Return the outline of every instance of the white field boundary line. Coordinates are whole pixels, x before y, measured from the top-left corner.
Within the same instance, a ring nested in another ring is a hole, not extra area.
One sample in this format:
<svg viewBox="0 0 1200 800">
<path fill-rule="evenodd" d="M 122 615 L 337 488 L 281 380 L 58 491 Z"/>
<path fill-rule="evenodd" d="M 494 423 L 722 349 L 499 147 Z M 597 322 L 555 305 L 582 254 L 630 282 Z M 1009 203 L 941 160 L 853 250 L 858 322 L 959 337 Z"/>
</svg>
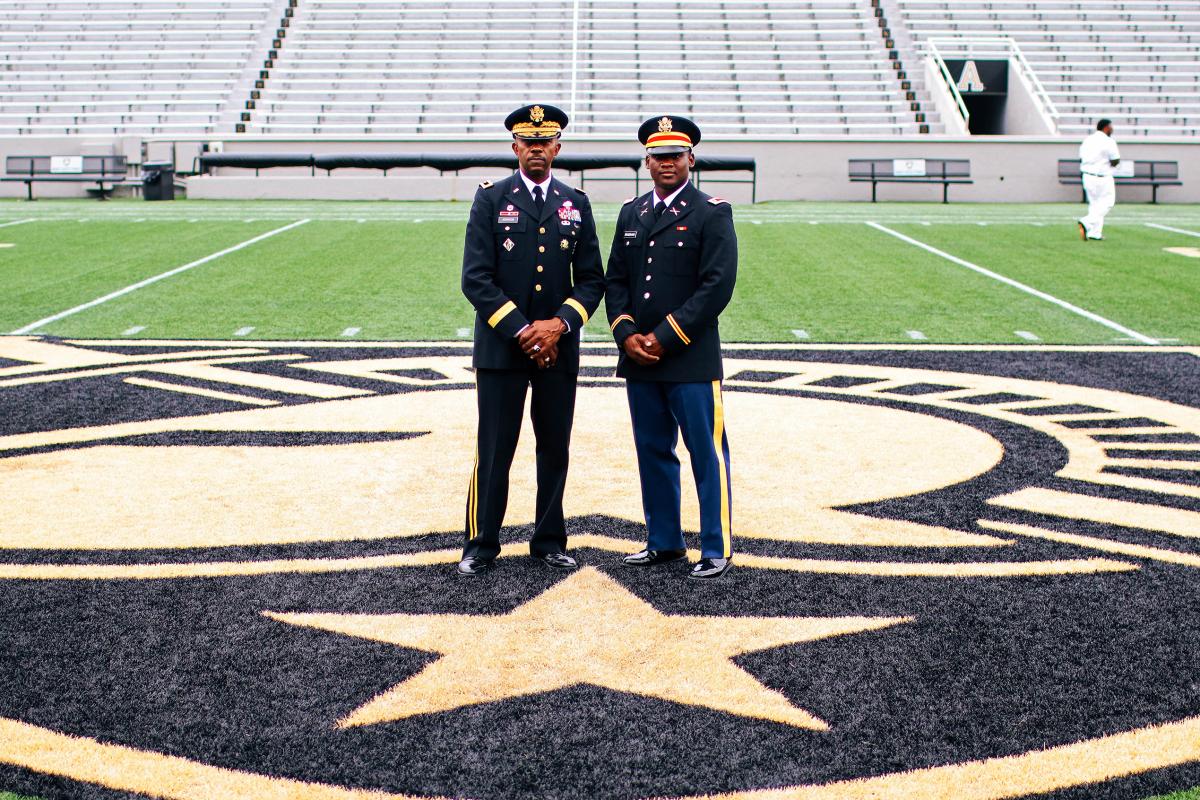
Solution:
<svg viewBox="0 0 1200 800">
<path fill-rule="evenodd" d="M 0 228 L 14 226 L 37 221 L 36 218 L 27 218 L 18 220 L 0 223 Z"/>
<path fill-rule="evenodd" d="M 1173 227 L 1156 223 L 1143 223 L 1148 227 L 1179 234 L 1188 235 L 1194 237 L 1200 238 L 1200 232 L 1192 231 Z"/>
<path fill-rule="evenodd" d="M 1124 334 L 1144 344 L 1157 345 L 1159 341 L 1139 333 L 1106 318 L 1010 278 L 957 257 L 875 222 L 865 223 L 871 227 L 954 263 L 974 271 L 1039 298 L 1092 321 Z"/>
<path fill-rule="evenodd" d="M 269 238 L 308 223 L 310 219 L 303 219 L 259 235 L 250 239 L 199 259 L 143 280 L 88 302 L 34 322 L 12 332 L 12 335 L 28 334 L 46 325 L 99 305 L 180 273 L 212 261 L 255 244 Z"/>
</svg>

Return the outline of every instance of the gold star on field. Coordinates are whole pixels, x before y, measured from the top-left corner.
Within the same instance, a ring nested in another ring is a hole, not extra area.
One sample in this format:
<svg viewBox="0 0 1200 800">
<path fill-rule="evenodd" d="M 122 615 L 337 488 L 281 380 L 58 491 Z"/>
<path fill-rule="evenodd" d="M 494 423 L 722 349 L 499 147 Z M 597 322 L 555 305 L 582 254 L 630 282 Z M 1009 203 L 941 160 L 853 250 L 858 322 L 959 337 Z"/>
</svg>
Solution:
<svg viewBox="0 0 1200 800">
<path fill-rule="evenodd" d="M 278 621 L 441 654 L 442 658 L 363 705 L 338 722 L 340 728 L 375 724 L 557 690 L 583 684 L 817 730 L 826 730 L 829 726 L 734 664 L 730 659 L 749 652 L 892 626 L 911 618 L 702 617 L 665 615 L 595 568 L 583 568 L 528 602 L 503 615 L 282 613 L 263 612 Z"/>
</svg>

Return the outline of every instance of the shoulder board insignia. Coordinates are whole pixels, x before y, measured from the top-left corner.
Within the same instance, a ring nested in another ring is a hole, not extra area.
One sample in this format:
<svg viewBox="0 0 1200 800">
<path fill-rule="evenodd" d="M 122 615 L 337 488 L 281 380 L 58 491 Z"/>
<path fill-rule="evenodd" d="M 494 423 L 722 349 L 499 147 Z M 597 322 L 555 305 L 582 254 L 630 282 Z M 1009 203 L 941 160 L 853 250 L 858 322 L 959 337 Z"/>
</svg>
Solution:
<svg viewBox="0 0 1200 800">
<path fill-rule="evenodd" d="M 576 187 L 574 190 L 577 193 L 581 195 L 585 195 L 586 197 L 586 192 L 582 189 Z"/>
<path fill-rule="evenodd" d="M 728 204 L 726 203 L 730 202 L 722 198 L 716 197 L 710 197 L 708 200 L 709 203 L 715 205 L 724 204 L 722 203 Z"/>
<path fill-rule="evenodd" d="M 483 180 L 485 181 L 480 182 L 479 187 L 484 189 L 492 187 L 494 185 L 492 181 L 488 180 Z"/>
<path fill-rule="evenodd" d="M 623 202 L 623 205 L 627 205 L 633 202 L 637 199 L 637 196 L 633 196 L 635 197 L 631 197 Z"/>
</svg>

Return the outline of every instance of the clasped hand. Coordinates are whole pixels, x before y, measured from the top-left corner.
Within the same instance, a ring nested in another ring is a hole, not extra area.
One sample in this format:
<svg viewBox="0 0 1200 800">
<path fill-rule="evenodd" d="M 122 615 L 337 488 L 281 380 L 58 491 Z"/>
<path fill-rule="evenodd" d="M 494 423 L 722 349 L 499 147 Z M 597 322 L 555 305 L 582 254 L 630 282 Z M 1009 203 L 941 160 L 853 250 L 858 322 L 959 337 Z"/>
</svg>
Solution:
<svg viewBox="0 0 1200 800">
<path fill-rule="evenodd" d="M 644 335 L 635 333 L 625 339 L 623 347 L 627 355 L 637 363 L 644 366 L 651 366 L 660 360 L 664 352 L 661 344 L 653 333 Z"/>
<path fill-rule="evenodd" d="M 518 343 L 526 355 L 535 362 L 541 370 L 553 366 L 556 362 L 558 353 L 557 346 L 559 339 L 566 330 L 566 325 L 559 317 L 547 320 L 540 320 L 530 323 L 518 336 Z"/>
</svg>

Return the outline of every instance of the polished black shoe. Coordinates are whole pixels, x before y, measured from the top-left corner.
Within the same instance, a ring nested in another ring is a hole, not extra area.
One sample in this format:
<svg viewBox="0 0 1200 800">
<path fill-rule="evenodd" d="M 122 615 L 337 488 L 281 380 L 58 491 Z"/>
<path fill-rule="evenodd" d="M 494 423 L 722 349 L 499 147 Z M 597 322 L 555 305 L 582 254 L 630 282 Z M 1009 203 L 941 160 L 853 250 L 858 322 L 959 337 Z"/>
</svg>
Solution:
<svg viewBox="0 0 1200 800">
<path fill-rule="evenodd" d="M 719 578 L 728 571 L 732 564 L 732 558 L 704 558 L 694 565 L 688 576 L 689 579 L 708 580 Z"/>
<path fill-rule="evenodd" d="M 457 574 L 461 576 L 478 576 L 492 571 L 495 567 L 494 560 L 477 557 L 466 557 L 461 560 L 457 567 Z"/>
<path fill-rule="evenodd" d="M 551 568 L 562 570 L 572 570 L 578 567 L 577 561 L 572 557 L 564 553 L 550 553 L 548 554 L 531 554 L 533 558 L 541 561 Z"/>
<path fill-rule="evenodd" d="M 622 559 L 622 564 L 626 566 L 651 566 L 680 561 L 686 559 L 686 550 L 651 550 L 647 549 L 635 554 L 627 556 Z"/>
</svg>

